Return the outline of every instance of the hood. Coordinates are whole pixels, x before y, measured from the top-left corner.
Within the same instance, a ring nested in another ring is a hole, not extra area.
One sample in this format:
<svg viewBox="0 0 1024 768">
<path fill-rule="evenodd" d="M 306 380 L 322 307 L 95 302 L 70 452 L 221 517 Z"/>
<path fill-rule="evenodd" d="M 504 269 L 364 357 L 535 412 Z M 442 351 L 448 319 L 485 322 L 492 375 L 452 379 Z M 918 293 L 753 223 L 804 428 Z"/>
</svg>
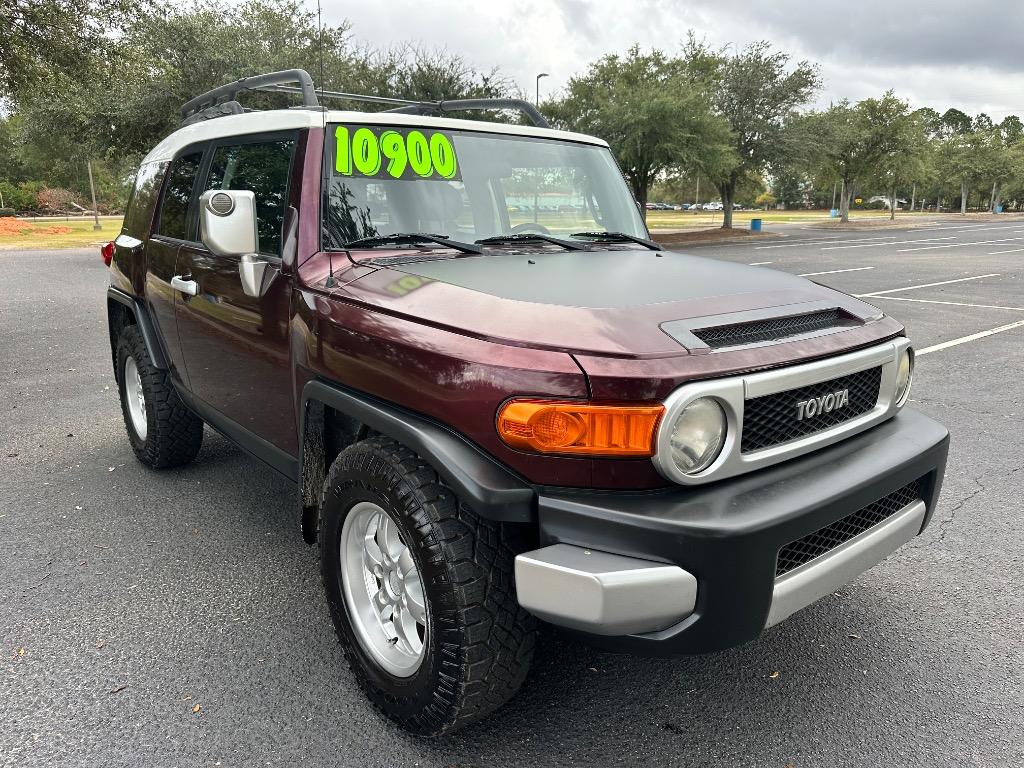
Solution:
<svg viewBox="0 0 1024 768">
<path fill-rule="evenodd" d="M 344 286 L 344 292 L 351 298 L 421 322 L 496 342 L 585 354 L 633 358 L 665 357 L 708 352 L 708 348 L 691 334 L 693 329 L 797 315 L 826 308 L 838 309 L 849 324 L 857 327 L 882 317 L 879 309 L 839 292 L 786 273 L 668 251 L 610 249 L 581 251 L 499 252 L 453 257 L 426 256 L 420 261 L 408 254 L 359 262 L 376 268 Z"/>
</svg>

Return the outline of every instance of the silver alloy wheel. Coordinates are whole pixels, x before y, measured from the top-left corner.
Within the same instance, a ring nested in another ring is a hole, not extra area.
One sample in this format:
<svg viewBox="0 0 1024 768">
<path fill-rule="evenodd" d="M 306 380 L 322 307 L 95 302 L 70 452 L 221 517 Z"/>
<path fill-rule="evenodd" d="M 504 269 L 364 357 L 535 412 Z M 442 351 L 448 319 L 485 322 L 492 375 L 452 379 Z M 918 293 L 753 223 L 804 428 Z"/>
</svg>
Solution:
<svg viewBox="0 0 1024 768">
<path fill-rule="evenodd" d="M 420 573 L 408 547 L 401 539 L 397 525 L 384 509 L 375 503 L 363 501 L 356 504 L 345 518 L 340 541 L 341 568 L 344 597 L 354 632 L 362 648 L 386 671 L 397 677 L 408 677 L 415 673 L 423 659 L 427 637 L 427 612 Z"/>
<path fill-rule="evenodd" d="M 137 364 L 132 356 L 128 356 L 125 361 L 124 370 L 124 376 L 125 398 L 133 428 L 140 440 L 145 441 L 147 436 L 148 426 L 145 403 L 145 399 L 141 377 Z"/>
</svg>

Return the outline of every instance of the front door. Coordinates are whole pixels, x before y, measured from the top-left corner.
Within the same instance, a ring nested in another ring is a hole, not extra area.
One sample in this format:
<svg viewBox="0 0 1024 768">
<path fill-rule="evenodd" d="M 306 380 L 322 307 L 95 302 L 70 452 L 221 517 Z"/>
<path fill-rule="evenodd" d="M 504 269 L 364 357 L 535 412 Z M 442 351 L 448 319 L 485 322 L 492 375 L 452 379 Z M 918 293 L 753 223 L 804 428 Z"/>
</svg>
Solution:
<svg viewBox="0 0 1024 768">
<path fill-rule="evenodd" d="M 296 144 L 295 134 L 259 138 L 235 137 L 210 146 L 201 191 L 213 189 L 254 191 L 256 199 L 260 255 L 269 262 L 263 295 L 254 298 L 244 294 L 239 273 L 239 257 L 217 256 L 196 240 L 180 247 L 176 269 L 195 284 L 195 296 L 184 295 L 177 311 L 177 325 L 192 395 L 214 425 L 281 470 L 298 454 L 288 342 L 289 311 L 291 288 L 288 276 L 280 274 L 283 225 L 288 202 L 290 170 Z"/>
</svg>

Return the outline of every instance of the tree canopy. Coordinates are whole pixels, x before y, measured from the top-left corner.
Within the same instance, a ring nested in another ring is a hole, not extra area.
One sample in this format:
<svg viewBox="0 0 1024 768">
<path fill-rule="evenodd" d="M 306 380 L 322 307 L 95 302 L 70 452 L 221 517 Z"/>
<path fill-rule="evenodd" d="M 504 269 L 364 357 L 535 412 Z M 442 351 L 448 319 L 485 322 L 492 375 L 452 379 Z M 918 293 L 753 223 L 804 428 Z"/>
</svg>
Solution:
<svg viewBox="0 0 1024 768">
<path fill-rule="evenodd" d="M 645 204 L 652 189 L 679 202 L 706 200 L 716 189 L 723 203 L 723 226 L 731 226 L 734 200 L 761 201 L 790 207 L 834 205 L 837 198 L 844 220 L 858 195 L 884 199 L 893 216 L 903 195 L 912 206 L 927 199 L 937 207 L 996 208 L 1004 201 L 1024 208 L 1024 123 L 1014 114 L 995 122 L 989 114 L 970 115 L 954 106 L 942 110 L 912 107 L 892 92 L 857 102 L 839 101 L 824 109 L 807 109 L 821 85 L 818 69 L 812 62 L 795 61 L 766 42 L 715 49 L 691 35 L 673 50 L 645 50 L 636 46 L 587 64 L 541 107 L 555 125 L 606 138 L 638 202 Z M 481 67 L 447 51 L 409 43 L 381 49 L 357 40 L 346 22 L 321 27 L 314 8 L 300 0 L 146 0 L 9 0 L 0 7 L 0 196 L 17 207 L 30 207 L 51 186 L 81 194 L 88 191 L 86 161 L 91 161 L 100 199 L 113 209 L 120 205 L 140 156 L 179 124 L 178 108 L 188 99 L 225 82 L 256 73 L 297 67 L 309 70 L 319 85 L 331 89 L 427 100 L 520 95 L 515 84 L 498 69 Z M 242 102 L 255 108 L 293 104 L 292 96 L 249 92 Z"/>
<path fill-rule="evenodd" d="M 701 163 L 720 191 L 723 205 L 723 229 L 732 227 L 732 209 L 737 186 L 743 178 L 771 171 L 779 172 L 795 162 L 805 149 L 797 133 L 788 129 L 796 110 L 806 104 L 821 86 L 817 66 L 803 60 L 790 67 L 791 56 L 775 50 L 765 41 L 754 43 L 733 55 L 709 53 L 704 46 L 691 39 L 688 46 L 688 58 L 709 58 L 715 62 L 710 93 L 713 112 L 725 120 L 731 131 L 731 148 L 736 161 L 728 165 Z"/>
<path fill-rule="evenodd" d="M 643 51 L 635 45 L 624 55 L 607 55 L 592 63 L 585 73 L 570 79 L 564 98 L 546 103 L 543 107 L 561 127 L 599 136 L 608 141 L 639 203 L 645 205 L 649 188 L 660 175 L 671 169 L 694 167 L 704 158 L 714 158 L 717 162 L 730 163 L 728 125 L 713 113 L 703 94 L 706 87 L 701 70 L 690 61 L 669 56 L 659 50 Z"/>
</svg>

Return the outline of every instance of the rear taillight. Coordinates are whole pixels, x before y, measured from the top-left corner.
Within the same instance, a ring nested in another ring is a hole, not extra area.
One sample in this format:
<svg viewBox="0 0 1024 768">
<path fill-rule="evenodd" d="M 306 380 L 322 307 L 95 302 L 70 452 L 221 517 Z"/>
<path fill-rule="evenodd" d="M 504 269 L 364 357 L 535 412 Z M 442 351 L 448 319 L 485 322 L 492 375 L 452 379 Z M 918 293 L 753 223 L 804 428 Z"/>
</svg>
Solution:
<svg viewBox="0 0 1024 768">
<path fill-rule="evenodd" d="M 114 256 L 115 246 L 113 242 L 108 242 L 101 247 L 101 256 L 105 265 L 109 267 Z"/>
</svg>

